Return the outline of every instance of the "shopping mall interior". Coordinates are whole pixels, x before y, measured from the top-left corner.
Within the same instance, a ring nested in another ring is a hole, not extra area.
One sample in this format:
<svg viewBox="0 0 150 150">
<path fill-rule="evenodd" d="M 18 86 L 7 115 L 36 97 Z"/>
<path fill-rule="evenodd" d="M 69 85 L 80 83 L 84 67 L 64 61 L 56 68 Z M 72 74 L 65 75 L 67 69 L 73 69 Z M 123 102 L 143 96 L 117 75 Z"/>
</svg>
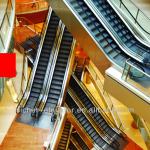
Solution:
<svg viewBox="0 0 150 150">
<path fill-rule="evenodd" d="M 150 150 L 150 47 L 150 0 L 0 0 L 0 53 L 16 53 L 16 77 L 10 78 L 0 78 L 0 150 Z"/>
</svg>

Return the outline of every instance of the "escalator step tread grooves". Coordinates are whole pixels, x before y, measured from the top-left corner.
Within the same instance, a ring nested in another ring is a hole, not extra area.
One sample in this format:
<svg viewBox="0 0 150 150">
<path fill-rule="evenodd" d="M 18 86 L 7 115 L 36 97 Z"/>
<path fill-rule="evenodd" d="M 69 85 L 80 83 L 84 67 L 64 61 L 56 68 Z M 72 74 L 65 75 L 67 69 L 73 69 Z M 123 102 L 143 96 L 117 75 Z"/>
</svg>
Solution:
<svg viewBox="0 0 150 150">
<path fill-rule="evenodd" d="M 55 14 L 53 11 L 48 25 L 47 30 L 44 41 L 41 52 L 38 63 L 34 78 L 33 83 L 32 85 L 30 94 L 27 102 L 26 107 L 33 108 L 35 104 L 39 97 L 41 89 L 42 89 L 45 76 L 49 60 L 51 53 L 51 51 L 57 30 L 59 23 L 59 19 Z M 49 38 L 46 36 L 50 35 Z"/>
<path fill-rule="evenodd" d="M 66 70 L 67 65 L 69 56 L 70 53 L 73 40 L 73 38 L 71 34 L 70 34 L 66 28 L 65 27 L 64 32 L 60 46 L 55 67 L 53 74 L 53 75 L 50 87 L 48 95 L 47 102 L 45 105 L 45 110 L 47 107 L 51 107 L 51 108 L 57 105 L 61 91 L 63 83 L 64 77 Z M 51 103 L 52 105 L 52 106 L 50 105 Z"/>
<path fill-rule="evenodd" d="M 80 108 L 75 104 L 75 102 L 74 101 L 69 94 L 70 93 L 67 93 L 66 100 L 66 102 L 68 106 L 72 111 L 74 116 L 75 116 L 77 120 L 89 135 L 94 142 L 101 147 L 105 146 L 111 150 L 115 149 L 111 146 L 101 138 L 97 132 L 93 127 L 89 121 L 87 119 L 81 111 L 80 113 L 76 111 Z"/>
</svg>

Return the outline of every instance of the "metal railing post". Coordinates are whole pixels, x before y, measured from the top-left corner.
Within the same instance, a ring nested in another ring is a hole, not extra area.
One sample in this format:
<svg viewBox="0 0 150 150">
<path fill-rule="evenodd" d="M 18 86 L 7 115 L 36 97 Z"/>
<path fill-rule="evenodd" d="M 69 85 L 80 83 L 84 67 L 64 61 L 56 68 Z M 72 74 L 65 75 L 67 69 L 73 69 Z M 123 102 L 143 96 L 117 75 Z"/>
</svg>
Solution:
<svg viewBox="0 0 150 150">
<path fill-rule="evenodd" d="M 121 9 L 122 1 L 122 0 L 120 0 L 120 7 Z"/>
<path fill-rule="evenodd" d="M 135 23 L 137 23 L 137 20 L 140 9 L 138 8 L 135 20 Z"/>
</svg>

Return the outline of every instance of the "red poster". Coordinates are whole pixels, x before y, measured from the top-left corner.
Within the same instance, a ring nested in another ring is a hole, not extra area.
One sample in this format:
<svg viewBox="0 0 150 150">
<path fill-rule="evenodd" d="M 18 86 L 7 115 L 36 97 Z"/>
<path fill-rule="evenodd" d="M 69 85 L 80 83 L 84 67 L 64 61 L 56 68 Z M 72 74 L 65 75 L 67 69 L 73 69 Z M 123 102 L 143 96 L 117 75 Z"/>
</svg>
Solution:
<svg viewBox="0 0 150 150">
<path fill-rule="evenodd" d="M 11 78 L 16 76 L 16 54 L 14 53 L 0 53 L 0 77 L 7 77 Z"/>
</svg>

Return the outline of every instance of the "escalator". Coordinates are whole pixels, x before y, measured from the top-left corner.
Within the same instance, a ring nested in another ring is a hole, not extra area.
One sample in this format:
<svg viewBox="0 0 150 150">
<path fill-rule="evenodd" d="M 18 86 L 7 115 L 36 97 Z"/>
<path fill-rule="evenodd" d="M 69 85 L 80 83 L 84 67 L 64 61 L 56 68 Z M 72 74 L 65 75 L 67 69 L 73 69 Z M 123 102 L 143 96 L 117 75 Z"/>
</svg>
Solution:
<svg viewBox="0 0 150 150">
<path fill-rule="evenodd" d="M 69 108 L 76 120 L 80 125 L 83 129 L 89 136 L 93 142 L 94 145 L 94 143 L 97 144 L 101 149 L 106 150 L 119 150 L 118 144 L 117 146 L 116 143 L 112 142 L 105 141 L 103 136 L 98 133 L 93 125 L 93 124 L 90 123 L 88 119 L 82 111 L 80 111 L 81 109 L 76 103 L 70 92 L 68 92 L 66 98 L 66 104 Z"/>
<path fill-rule="evenodd" d="M 83 37 L 79 34 L 74 31 L 75 26 L 69 24 L 63 15 L 61 15 L 60 10 L 56 7 L 57 0 L 55 1 L 51 0 L 52 4 L 52 6 L 56 12 L 61 18 L 69 28 L 72 33 L 77 40 L 79 40 L 79 41 L 81 45 L 87 52 L 88 54 L 88 51 L 91 51 L 92 48 L 96 50 L 97 51 L 101 49 L 113 64 L 117 65 L 119 68 L 123 68 L 125 64 L 126 60 L 130 59 L 131 62 L 134 62 L 138 68 L 145 71 L 145 72 L 149 72 L 149 70 L 141 61 L 137 61 L 136 57 L 131 58 L 133 57 L 124 49 L 122 49 L 122 45 L 118 44 L 117 40 L 113 38 L 111 33 L 107 31 L 98 18 L 92 11 L 88 6 L 84 0 L 64 0 L 61 2 L 59 2 L 60 6 L 61 7 L 67 11 L 69 11 L 68 18 L 71 20 L 68 22 L 74 21 L 74 22 L 79 29 L 82 35 L 83 32 Z M 86 45 L 85 43 L 84 36 L 90 36 L 86 38 L 89 43 L 90 41 L 90 46 Z M 92 54 L 90 53 L 89 52 L 89 57 L 92 57 L 92 61 L 94 62 L 94 58 Z M 126 38 L 128 39 L 132 39 L 127 35 Z"/>
<path fill-rule="evenodd" d="M 42 113 L 43 111 L 46 112 L 49 110 L 54 110 L 58 103 L 61 103 L 61 101 L 63 98 L 63 96 L 67 80 L 68 80 L 69 66 L 71 65 L 71 61 L 73 61 L 72 56 L 75 42 L 72 36 L 69 32 L 65 26 L 65 28 L 62 37 L 62 38 L 58 54 L 57 59 L 55 64 L 53 64 L 54 69 L 53 72 L 49 73 L 51 74 L 51 79 L 49 79 L 49 81 L 47 89 L 48 92 L 44 94 L 47 96 L 42 100 L 38 108 L 39 112 Z"/>
<path fill-rule="evenodd" d="M 72 129 L 71 124 L 69 121 L 66 121 L 65 126 L 63 130 L 63 132 L 58 146 L 57 150 L 67 150 L 68 148 L 68 143 L 70 138 L 70 134 Z"/>
<path fill-rule="evenodd" d="M 129 29 L 121 19 L 119 16 L 107 1 L 103 0 L 91 0 L 86 3 L 88 3 L 91 5 L 88 5 L 94 8 L 93 11 L 97 12 L 99 15 L 100 16 L 102 15 L 103 17 L 98 17 L 102 19 L 103 18 L 103 22 L 105 22 L 105 27 L 108 27 L 110 31 L 111 30 L 112 34 L 114 32 L 117 36 L 130 51 L 132 51 L 132 54 L 135 54 L 136 57 L 136 53 L 139 58 L 143 56 L 145 52 L 146 53 L 150 53 L 150 47 L 145 45 L 138 40 L 135 36 L 132 31 L 129 30 Z M 143 59 L 144 58 L 140 59 L 143 60 Z"/>
<path fill-rule="evenodd" d="M 95 112 L 89 111 L 89 113 L 92 118 L 98 127 L 104 132 L 106 133 L 104 134 L 109 136 L 108 137 L 113 141 L 120 145 L 118 146 L 122 146 L 126 145 L 126 141 L 127 142 L 121 132 L 122 131 L 117 130 L 117 127 L 116 129 L 112 129 L 114 128 L 110 126 L 110 123 L 109 123 L 105 120 L 109 118 L 104 118 L 104 112 L 102 112 L 102 108 L 100 109 L 99 107 L 99 110 Z M 86 108 L 86 110 L 91 110 L 98 107 L 93 103 L 93 98 L 91 94 L 86 92 L 88 91 L 85 87 L 74 75 L 72 75 L 69 85 L 70 89 L 74 95 L 76 95 L 77 98 L 80 103 L 82 104 L 83 108 Z"/>
<path fill-rule="evenodd" d="M 50 61 L 54 41 L 56 40 L 56 36 L 60 20 L 55 14 L 52 10 L 51 14 L 47 29 L 43 44 L 41 51 L 39 55 L 39 58 L 36 65 L 34 67 L 32 73 L 32 78 L 30 79 L 30 83 L 28 86 L 30 92 L 26 92 L 24 95 L 23 99 L 20 102 L 18 106 L 20 106 L 20 108 L 33 109 L 35 104 L 39 97 L 42 89 L 43 88 L 44 80 L 45 79 L 48 66 L 48 65 Z"/>
<path fill-rule="evenodd" d="M 76 132 L 72 132 L 71 137 L 71 139 L 76 141 L 81 148 L 83 150 L 90 150 L 83 139 L 81 138 L 79 134 L 75 131 Z"/>
</svg>

